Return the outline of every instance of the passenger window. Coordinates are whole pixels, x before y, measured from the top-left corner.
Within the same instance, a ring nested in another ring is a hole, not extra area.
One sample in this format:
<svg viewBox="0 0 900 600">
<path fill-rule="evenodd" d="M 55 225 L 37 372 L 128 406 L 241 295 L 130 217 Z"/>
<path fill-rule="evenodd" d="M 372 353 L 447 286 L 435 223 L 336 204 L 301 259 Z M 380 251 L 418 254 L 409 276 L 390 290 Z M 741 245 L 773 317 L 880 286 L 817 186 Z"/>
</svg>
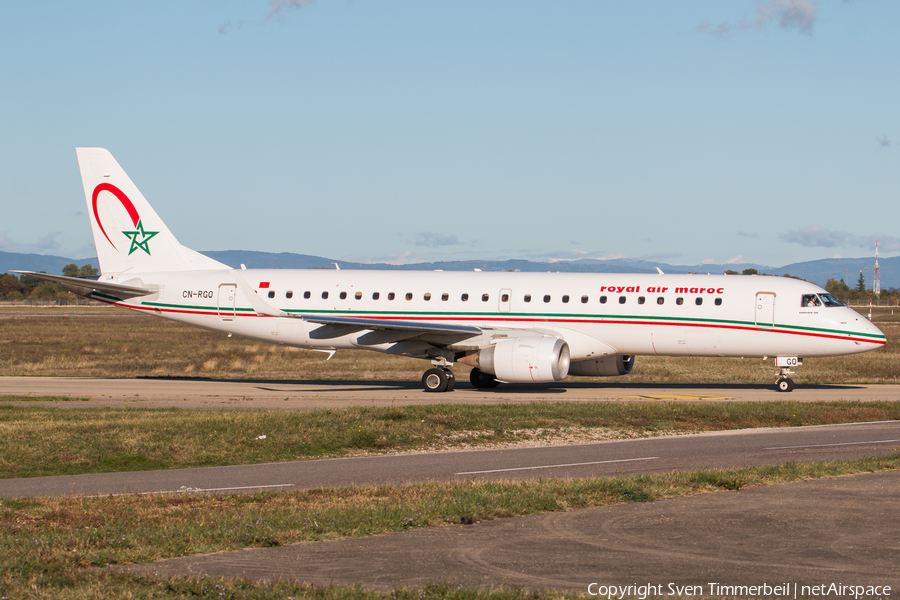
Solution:
<svg viewBox="0 0 900 600">
<path fill-rule="evenodd" d="M 321 296 L 323 299 L 327 299 L 329 296 L 329 292 L 325 291 L 326 292 L 322 292 Z"/>
<path fill-rule="evenodd" d="M 411 301 L 413 298 L 413 294 L 411 293 L 407 293 L 405 296 L 405 297 L 407 301 Z"/>
<path fill-rule="evenodd" d="M 639 305 L 643 305 L 645 302 L 645 297 L 642 296 L 638 298 L 638 303 Z"/>
<path fill-rule="evenodd" d="M 464 302 L 468 300 L 469 299 L 469 295 L 467 293 L 463 293 L 461 296 L 461 300 Z"/>
<path fill-rule="evenodd" d="M 506 303 L 509 301 L 509 295 L 507 294 L 502 294 L 501 298 L 501 302 Z"/>
<path fill-rule="evenodd" d="M 388 299 L 389 301 L 393 301 L 395 298 L 395 294 L 394 292 L 390 292 L 388 295 Z"/>
<path fill-rule="evenodd" d="M 356 292 L 355 295 L 355 299 L 357 300 L 361 300 L 362 296 L 362 293 L 360 292 Z"/>
<path fill-rule="evenodd" d="M 801 307 L 821 307 L 821 302 L 816 294 L 812 294 L 802 295 L 802 300 Z"/>
<path fill-rule="evenodd" d="M 305 291 L 303 295 L 304 299 L 310 299 L 311 297 L 311 292 L 309 291 Z"/>
<path fill-rule="evenodd" d="M 619 304 L 625 304 L 627 300 L 628 299 L 624 296 L 620 296 L 618 302 L 619 300 Z"/>
<path fill-rule="evenodd" d="M 581 302 L 585 304 L 588 303 L 589 299 L 589 297 L 587 296 L 582 296 L 581 298 Z"/>
<path fill-rule="evenodd" d="M 721 306 L 722 304 L 722 298 L 716 298 L 715 301 L 715 305 L 717 306 Z"/>
<path fill-rule="evenodd" d="M 483 302 L 487 302 L 489 299 L 489 295 L 487 294 L 483 294 L 482 296 L 482 300 Z"/>
<path fill-rule="evenodd" d="M 524 299 L 524 302 L 529 303 L 531 300 L 531 296 L 530 294 L 526 294 L 523 299 Z"/>
<path fill-rule="evenodd" d="M 663 305 L 665 301 L 665 298 L 661 296 L 657 298 L 657 304 L 659 305 Z"/>
<path fill-rule="evenodd" d="M 551 299 L 551 296 L 549 295 L 545 295 L 543 298 L 543 302 L 545 303 L 549 303 Z"/>
<path fill-rule="evenodd" d="M 562 298 L 562 302 L 564 303 L 568 303 L 569 301 L 569 297 L 568 295 L 564 295 Z"/>
<path fill-rule="evenodd" d="M 607 301 L 607 296 L 603 295 L 605 296 L 600 296 L 599 300 L 601 304 L 605 304 Z"/>
<path fill-rule="evenodd" d="M 684 301 L 685 300 L 681 297 L 680 297 L 676 299 L 676 304 L 680 306 L 681 305 L 683 305 Z"/>
<path fill-rule="evenodd" d="M 342 299 L 342 300 L 347 298 L 347 293 L 345 292 L 341 292 L 340 295 L 340 299 Z"/>
<path fill-rule="evenodd" d="M 270 290 L 268 293 L 268 297 L 270 298 L 274 298 L 275 297 L 275 293 L 274 290 Z"/>
<path fill-rule="evenodd" d="M 431 294 L 429 293 L 425 293 L 424 296 L 424 300 L 426 301 L 430 301 L 431 297 Z"/>
<path fill-rule="evenodd" d="M 375 291 L 372 295 L 372 299 L 374 300 L 378 300 L 380 297 L 380 293 L 376 292 Z"/>
<path fill-rule="evenodd" d="M 449 294 L 447 293 L 443 293 L 441 297 L 441 300 L 444 301 L 448 301 L 449 299 Z"/>
<path fill-rule="evenodd" d="M 696 305 L 700 306 L 703 302 L 703 298 L 701 297 L 697 297 L 695 301 Z"/>
<path fill-rule="evenodd" d="M 287 299 L 291 299 L 293 295 L 293 292 L 291 291 L 287 291 L 286 293 L 286 297 Z"/>
</svg>

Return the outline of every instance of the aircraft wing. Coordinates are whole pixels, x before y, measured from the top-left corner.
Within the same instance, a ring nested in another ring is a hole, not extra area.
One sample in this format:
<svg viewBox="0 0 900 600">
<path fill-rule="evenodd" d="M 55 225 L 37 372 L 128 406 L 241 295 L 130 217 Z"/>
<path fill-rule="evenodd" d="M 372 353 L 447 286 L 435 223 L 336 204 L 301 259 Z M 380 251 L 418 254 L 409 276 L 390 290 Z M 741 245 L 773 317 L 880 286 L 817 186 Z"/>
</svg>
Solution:
<svg viewBox="0 0 900 600">
<path fill-rule="evenodd" d="M 326 325 L 341 325 L 370 330 L 399 331 L 418 333 L 459 334 L 480 335 L 483 331 L 476 327 L 463 325 L 430 323 L 424 323 L 411 321 L 345 317 L 336 317 L 306 314 L 292 315 L 297 316 L 308 322 Z"/>
<path fill-rule="evenodd" d="M 29 271 L 25 271 L 11 270 L 11 272 L 35 277 L 69 286 L 80 288 L 87 290 L 98 290 L 115 293 L 124 294 L 130 296 L 143 296 L 152 294 L 158 292 L 158 286 L 154 284 L 143 286 L 128 285 L 109 282 L 103 282 L 91 279 L 72 277 Z"/>
</svg>

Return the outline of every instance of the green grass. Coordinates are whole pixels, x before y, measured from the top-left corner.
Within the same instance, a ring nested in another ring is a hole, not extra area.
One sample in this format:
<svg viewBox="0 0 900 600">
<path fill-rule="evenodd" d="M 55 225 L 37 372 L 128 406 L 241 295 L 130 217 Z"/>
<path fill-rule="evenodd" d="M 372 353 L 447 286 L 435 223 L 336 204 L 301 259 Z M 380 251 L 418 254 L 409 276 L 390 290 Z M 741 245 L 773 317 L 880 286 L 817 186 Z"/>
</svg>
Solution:
<svg viewBox="0 0 900 600">
<path fill-rule="evenodd" d="M 463 516 L 478 521 L 715 492 L 810 479 L 900 468 L 900 454 L 879 458 L 639 476 L 581 479 L 551 479 L 523 482 L 463 482 L 232 495 L 189 495 L 0 499 L 0 596 L 15 598 L 266 598 L 390 598 L 526 598 L 530 594 L 500 590 L 489 592 L 434 586 L 421 590 L 401 589 L 393 595 L 367 591 L 359 587 L 317 587 L 288 582 L 260 583 L 187 578 L 164 580 L 124 573 L 106 567 L 202 553 L 361 536 L 458 523 Z"/>
<path fill-rule="evenodd" d="M 761 427 L 778 427 L 900 419 L 900 402 L 806 402 L 785 401 L 766 403 L 699 403 L 647 402 L 591 404 L 543 403 L 487 406 L 481 405 L 447 405 L 302 411 L 190 411 L 179 409 L 80 409 L 76 411 L 52 407 L 0 406 L 0 478 L 5 478 L 262 463 L 379 452 L 479 446 L 574 437 L 579 440 L 616 439 L 678 433 Z"/>
</svg>

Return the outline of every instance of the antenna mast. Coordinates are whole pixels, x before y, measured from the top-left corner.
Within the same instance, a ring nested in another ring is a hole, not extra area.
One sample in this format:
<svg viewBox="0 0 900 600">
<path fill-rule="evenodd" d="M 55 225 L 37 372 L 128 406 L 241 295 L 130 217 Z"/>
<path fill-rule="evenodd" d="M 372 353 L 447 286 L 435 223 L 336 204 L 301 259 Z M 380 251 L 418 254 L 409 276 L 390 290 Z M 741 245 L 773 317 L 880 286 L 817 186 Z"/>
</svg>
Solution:
<svg viewBox="0 0 900 600">
<path fill-rule="evenodd" d="M 876 239 L 875 258 L 874 270 L 873 291 L 873 295 L 880 295 L 880 269 L 878 261 L 878 242 Z"/>
</svg>

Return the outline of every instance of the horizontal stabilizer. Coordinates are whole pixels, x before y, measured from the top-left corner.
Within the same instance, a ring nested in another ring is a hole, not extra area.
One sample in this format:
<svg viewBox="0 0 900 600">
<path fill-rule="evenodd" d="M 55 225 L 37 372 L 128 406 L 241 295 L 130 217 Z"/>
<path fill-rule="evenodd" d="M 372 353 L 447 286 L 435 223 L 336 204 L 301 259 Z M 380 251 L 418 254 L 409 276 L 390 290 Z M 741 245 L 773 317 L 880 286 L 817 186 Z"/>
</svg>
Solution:
<svg viewBox="0 0 900 600">
<path fill-rule="evenodd" d="M 69 286 L 84 288 L 88 290 L 98 290 L 115 293 L 125 294 L 131 296 L 143 296 L 152 294 L 158 292 L 158 286 L 154 284 L 146 286 L 137 286 L 120 284 L 109 282 L 103 282 L 91 279 L 72 277 L 29 271 L 16 271 L 14 270 L 10 272 L 27 275 Z"/>
</svg>

